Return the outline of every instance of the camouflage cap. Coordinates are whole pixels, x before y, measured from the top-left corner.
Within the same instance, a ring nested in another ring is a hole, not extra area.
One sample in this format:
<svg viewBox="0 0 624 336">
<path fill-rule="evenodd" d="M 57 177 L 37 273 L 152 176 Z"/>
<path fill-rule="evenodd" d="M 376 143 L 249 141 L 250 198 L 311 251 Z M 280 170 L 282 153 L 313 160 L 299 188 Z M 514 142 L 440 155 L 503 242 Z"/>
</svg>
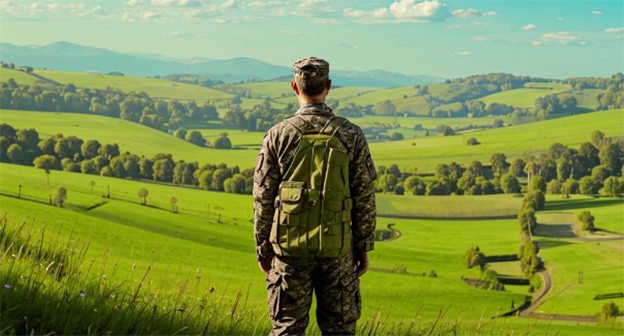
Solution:
<svg viewBox="0 0 624 336">
<path fill-rule="evenodd" d="M 327 81 L 329 74 L 329 63 L 322 59 L 314 57 L 309 57 L 295 62 L 294 67 L 294 74 L 295 78 L 300 78 L 307 82 L 312 82 Z"/>
</svg>

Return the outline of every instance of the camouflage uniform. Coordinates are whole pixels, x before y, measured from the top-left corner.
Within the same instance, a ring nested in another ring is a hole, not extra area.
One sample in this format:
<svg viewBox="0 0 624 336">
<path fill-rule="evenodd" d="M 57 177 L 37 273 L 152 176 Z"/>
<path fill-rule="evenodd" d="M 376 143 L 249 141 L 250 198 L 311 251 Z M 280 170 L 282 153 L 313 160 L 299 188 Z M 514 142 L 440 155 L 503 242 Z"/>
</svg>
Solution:
<svg viewBox="0 0 624 336">
<path fill-rule="evenodd" d="M 359 289 L 359 280 L 355 271 L 354 255 L 353 251 L 337 258 L 323 258 L 319 257 L 301 258 L 278 256 L 273 259 L 272 268 L 267 277 L 268 300 L 274 335 L 303 334 L 308 324 L 308 312 L 311 302 L 313 288 L 317 296 L 317 321 L 323 334 L 354 334 L 356 322 L 360 315 L 361 303 Z M 258 158 L 254 178 L 254 198 L 256 255 L 259 261 L 275 256 L 275 252 L 269 238 L 275 210 L 275 202 L 281 179 L 293 160 L 301 135 L 290 123 L 283 121 L 269 130 L 265 137 Z M 374 183 L 376 174 L 365 137 L 361 129 L 348 121 L 339 130 L 336 136 L 346 147 L 350 161 L 349 180 L 353 204 L 351 224 L 354 252 L 373 250 L 376 211 L 375 206 Z M 296 113 L 309 122 L 308 126 L 320 130 L 334 114 L 326 104 L 306 103 Z"/>
</svg>

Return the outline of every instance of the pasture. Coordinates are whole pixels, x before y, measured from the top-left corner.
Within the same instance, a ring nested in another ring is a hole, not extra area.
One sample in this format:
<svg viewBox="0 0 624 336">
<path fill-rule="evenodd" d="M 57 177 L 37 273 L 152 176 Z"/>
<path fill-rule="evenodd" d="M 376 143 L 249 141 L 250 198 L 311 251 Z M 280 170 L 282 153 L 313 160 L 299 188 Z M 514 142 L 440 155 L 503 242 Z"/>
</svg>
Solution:
<svg viewBox="0 0 624 336">
<path fill-rule="evenodd" d="M 44 172 L 31 167 L 0 164 L 0 176 L 3 182 L 0 188 L 3 213 L 13 220 L 29 222 L 66 237 L 70 235 L 90 244 L 86 260 L 101 260 L 105 258 L 111 261 L 101 272 L 113 280 L 135 279 L 152 263 L 149 279 L 155 286 L 160 283 L 177 284 L 201 274 L 203 287 L 213 287 L 216 295 L 225 295 L 226 301 L 235 299 L 237 292 L 247 293 L 247 307 L 253 307 L 260 320 L 265 305 L 264 280 L 254 261 L 250 197 L 91 175 L 52 171 L 50 177 L 51 185 L 47 186 Z M 460 277 L 479 277 L 478 271 L 465 269 L 460 259 L 470 246 L 479 246 L 486 255 L 516 253 L 519 239 L 517 219 L 485 220 L 422 220 L 379 217 L 378 228 L 393 222 L 402 235 L 399 239 L 377 243 L 370 255 L 371 269 L 361 283 L 365 302 L 362 321 L 373 321 L 378 314 L 385 328 L 415 319 L 421 324 L 431 323 L 440 311 L 444 311 L 445 323 L 460 319 L 460 327 L 470 330 L 477 325 L 517 329 L 553 330 L 553 324 L 540 325 L 526 320 L 488 320 L 492 316 L 509 310 L 511 302 L 522 303 L 525 295 L 518 289 L 499 292 L 473 288 L 461 281 Z M 68 198 L 64 209 L 46 205 L 51 188 L 60 185 L 68 189 Z M 429 207 L 453 207 L 448 198 L 431 197 L 426 201 Z M 140 206 L 137 192 L 141 188 L 149 189 L 148 206 Z M 172 213 L 169 200 L 173 195 L 178 199 L 179 213 Z M 604 258 L 617 262 L 621 254 L 606 254 Z M 544 258 L 550 263 L 562 256 L 545 254 Z M 592 325 L 579 329 L 582 334 L 597 330 Z M 22 187 L 21 199 L 16 198 L 19 183 Z M 483 202 L 491 205 L 494 197 L 486 197 Z M 110 187 L 111 198 L 102 198 Z M 568 301 L 567 295 L 560 295 L 560 299 Z M 90 181 L 96 182 L 91 192 Z M 557 306 L 571 305 L 565 301 Z M 402 268 L 406 272 L 392 272 Z M 434 270 L 436 277 L 428 276 Z M 565 252 L 573 256 L 574 250 Z M 552 267 L 555 275 L 558 268 Z"/>
<path fill-rule="evenodd" d="M 157 78 L 130 77 L 90 73 L 66 72 L 60 71 L 36 69 L 35 74 L 42 76 L 63 84 L 73 83 L 77 88 L 88 88 L 106 90 L 109 86 L 127 92 L 146 92 L 151 98 L 174 99 L 185 101 L 188 100 L 194 100 L 199 104 L 210 102 L 214 103 L 218 101 L 231 99 L 234 95 L 220 91 L 205 87 Z"/>
<path fill-rule="evenodd" d="M 0 81 L 5 82 L 12 78 L 19 85 L 30 85 L 41 84 L 42 80 L 35 76 L 19 69 L 15 69 L 0 67 Z"/>
<path fill-rule="evenodd" d="M 509 90 L 496 93 L 479 98 L 478 100 L 482 101 L 488 105 L 494 103 L 504 104 L 520 108 L 532 108 L 536 99 L 543 96 L 562 93 L 572 89 L 567 85 L 552 83 L 527 83 L 524 88 Z"/>
</svg>

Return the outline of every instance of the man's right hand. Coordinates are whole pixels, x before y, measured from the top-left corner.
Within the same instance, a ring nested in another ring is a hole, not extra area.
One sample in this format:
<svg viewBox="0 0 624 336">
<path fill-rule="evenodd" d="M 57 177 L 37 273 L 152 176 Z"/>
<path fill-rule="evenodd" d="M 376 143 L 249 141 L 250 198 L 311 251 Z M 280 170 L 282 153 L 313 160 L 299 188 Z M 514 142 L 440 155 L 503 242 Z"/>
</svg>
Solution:
<svg viewBox="0 0 624 336">
<path fill-rule="evenodd" d="M 354 254 L 354 260 L 356 267 L 356 272 L 358 276 L 359 277 L 363 276 L 366 272 L 368 269 L 369 264 L 368 259 L 367 252 L 365 251 L 355 251 Z"/>
<path fill-rule="evenodd" d="M 268 274 L 271 269 L 271 266 L 273 257 L 268 257 L 258 262 L 259 268 L 266 274 Z"/>
</svg>

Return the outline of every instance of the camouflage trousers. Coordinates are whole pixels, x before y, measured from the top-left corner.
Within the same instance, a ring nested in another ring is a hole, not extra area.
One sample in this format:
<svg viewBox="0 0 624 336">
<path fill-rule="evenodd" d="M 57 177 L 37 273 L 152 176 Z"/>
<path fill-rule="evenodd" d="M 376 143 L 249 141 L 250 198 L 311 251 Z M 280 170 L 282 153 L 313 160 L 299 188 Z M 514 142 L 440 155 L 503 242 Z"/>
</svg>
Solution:
<svg viewBox="0 0 624 336">
<path fill-rule="evenodd" d="M 352 252 L 337 258 L 299 258 L 277 257 L 273 259 L 272 268 L 267 277 L 267 284 L 269 313 L 273 327 L 271 335 L 303 335 L 309 322 L 308 313 L 311 305 L 313 292 L 315 293 L 317 302 L 316 316 L 319 327 L 323 335 L 355 335 L 356 322 L 360 316 L 361 308 L 361 298 L 359 288 L 359 279 L 354 270 L 355 266 Z"/>
</svg>

